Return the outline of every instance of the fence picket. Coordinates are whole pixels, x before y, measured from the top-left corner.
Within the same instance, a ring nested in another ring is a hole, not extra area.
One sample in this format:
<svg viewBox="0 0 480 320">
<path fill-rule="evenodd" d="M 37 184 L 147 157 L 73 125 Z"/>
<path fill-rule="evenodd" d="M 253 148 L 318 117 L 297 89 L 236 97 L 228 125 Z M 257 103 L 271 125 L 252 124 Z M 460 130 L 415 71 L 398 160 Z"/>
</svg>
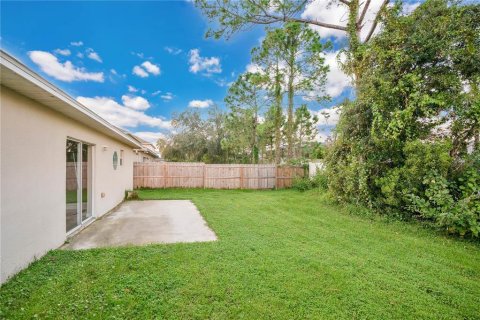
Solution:
<svg viewBox="0 0 480 320">
<path fill-rule="evenodd" d="M 291 187 L 294 179 L 297 177 L 303 177 L 305 173 L 303 167 L 291 166 L 279 166 L 272 164 L 262 164 L 258 165 L 250 164 L 215 164 L 195 163 L 155 162 L 149 163 L 135 162 L 133 173 L 134 188 L 202 188 L 225 189 L 262 189 L 285 188 Z"/>
</svg>

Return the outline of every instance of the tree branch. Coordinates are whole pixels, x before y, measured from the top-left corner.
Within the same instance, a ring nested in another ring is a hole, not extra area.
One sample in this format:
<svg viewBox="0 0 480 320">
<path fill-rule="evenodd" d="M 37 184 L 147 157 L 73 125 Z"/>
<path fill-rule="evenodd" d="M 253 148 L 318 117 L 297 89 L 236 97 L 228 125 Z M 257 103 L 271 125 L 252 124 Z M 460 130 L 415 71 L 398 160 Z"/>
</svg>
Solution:
<svg viewBox="0 0 480 320">
<path fill-rule="evenodd" d="M 372 26 L 367 36 L 364 41 L 365 43 L 369 41 L 373 34 L 377 26 L 382 12 L 385 8 L 389 2 L 389 0 L 384 0 L 378 12 L 377 13 Z"/>
<path fill-rule="evenodd" d="M 366 0 L 366 2 L 363 9 L 361 14 L 357 22 L 357 28 L 360 28 L 363 22 L 363 20 L 369 7 L 371 0 Z"/>
<path fill-rule="evenodd" d="M 347 31 L 347 27 L 332 24 L 321 22 L 314 20 L 310 20 L 301 18 L 289 17 L 284 17 L 284 21 L 298 22 L 310 24 L 331 29 L 341 30 L 343 31 Z"/>
<path fill-rule="evenodd" d="M 350 5 L 350 1 L 344 0 L 338 0 L 348 6 Z"/>
<path fill-rule="evenodd" d="M 269 23 L 279 22 L 283 21 L 284 22 L 298 22 L 316 25 L 317 26 L 333 29 L 344 31 L 348 31 L 346 27 L 312 20 L 288 16 L 285 13 L 282 18 L 282 16 L 277 16 L 269 13 L 260 5 L 254 1 L 250 1 L 250 3 L 254 4 L 256 6 L 262 11 L 265 16 L 274 20 Z M 269 24 L 264 21 L 260 22 L 263 24 Z M 339 0 L 343 2 L 347 2 L 349 1 L 343 0 Z M 249 22 L 253 23 L 253 21 Z"/>
</svg>

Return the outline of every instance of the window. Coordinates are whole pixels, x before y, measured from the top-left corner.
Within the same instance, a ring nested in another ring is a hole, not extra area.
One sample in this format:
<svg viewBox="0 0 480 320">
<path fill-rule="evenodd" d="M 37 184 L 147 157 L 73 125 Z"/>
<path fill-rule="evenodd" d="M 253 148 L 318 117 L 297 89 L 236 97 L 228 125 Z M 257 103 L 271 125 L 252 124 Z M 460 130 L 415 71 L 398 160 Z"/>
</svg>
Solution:
<svg viewBox="0 0 480 320">
<path fill-rule="evenodd" d="M 120 150 L 120 166 L 123 166 L 123 160 L 124 154 L 124 150 Z"/>
<path fill-rule="evenodd" d="M 114 170 L 116 170 L 118 165 L 118 155 L 116 151 L 114 151 L 113 156 L 113 166 Z"/>
</svg>

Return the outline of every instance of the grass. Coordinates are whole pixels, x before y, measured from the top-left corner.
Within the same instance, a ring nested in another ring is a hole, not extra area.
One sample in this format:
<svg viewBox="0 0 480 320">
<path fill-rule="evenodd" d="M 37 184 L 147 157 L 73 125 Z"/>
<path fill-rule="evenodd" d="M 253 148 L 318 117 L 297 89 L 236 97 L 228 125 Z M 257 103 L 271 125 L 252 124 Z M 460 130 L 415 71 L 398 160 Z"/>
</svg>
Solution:
<svg viewBox="0 0 480 320">
<path fill-rule="evenodd" d="M 480 319 L 480 248 L 477 244 L 446 237 L 412 224 L 375 220 L 347 214 L 342 208 L 331 204 L 317 191 L 301 193 L 293 190 L 272 191 L 168 190 L 142 190 L 139 194 L 142 199 L 192 199 L 219 238 L 217 242 L 71 251 L 54 250 L 9 281 L 0 291 L 0 318 L 9 319 L 33 318 L 92 319 L 149 319 L 153 318 L 184 319 L 453 319 Z"/>
<path fill-rule="evenodd" d="M 78 195 L 77 190 L 73 190 L 69 191 L 66 191 L 66 203 L 76 203 L 77 201 L 77 197 Z M 87 189 L 82 189 L 82 201 L 85 202 L 87 201 L 88 197 L 88 193 Z"/>
</svg>

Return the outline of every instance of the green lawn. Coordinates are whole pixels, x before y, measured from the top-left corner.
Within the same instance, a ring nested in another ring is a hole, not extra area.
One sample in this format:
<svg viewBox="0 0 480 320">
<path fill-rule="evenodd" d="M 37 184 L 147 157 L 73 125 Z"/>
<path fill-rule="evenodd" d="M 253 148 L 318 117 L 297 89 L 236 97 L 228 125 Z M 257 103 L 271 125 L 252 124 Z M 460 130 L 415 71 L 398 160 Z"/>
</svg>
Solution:
<svg viewBox="0 0 480 320">
<path fill-rule="evenodd" d="M 142 199 L 192 199 L 219 238 L 218 242 L 72 251 L 53 251 L 14 278 L 0 289 L 0 318 L 11 319 L 25 318 L 100 319 L 192 319 L 437 319 L 480 319 L 480 245 L 442 236 L 417 225 L 364 218 L 347 213 L 339 207 L 328 203 L 318 191 L 302 193 L 293 190 L 275 191 L 146 190 L 139 193 Z"/>
</svg>

